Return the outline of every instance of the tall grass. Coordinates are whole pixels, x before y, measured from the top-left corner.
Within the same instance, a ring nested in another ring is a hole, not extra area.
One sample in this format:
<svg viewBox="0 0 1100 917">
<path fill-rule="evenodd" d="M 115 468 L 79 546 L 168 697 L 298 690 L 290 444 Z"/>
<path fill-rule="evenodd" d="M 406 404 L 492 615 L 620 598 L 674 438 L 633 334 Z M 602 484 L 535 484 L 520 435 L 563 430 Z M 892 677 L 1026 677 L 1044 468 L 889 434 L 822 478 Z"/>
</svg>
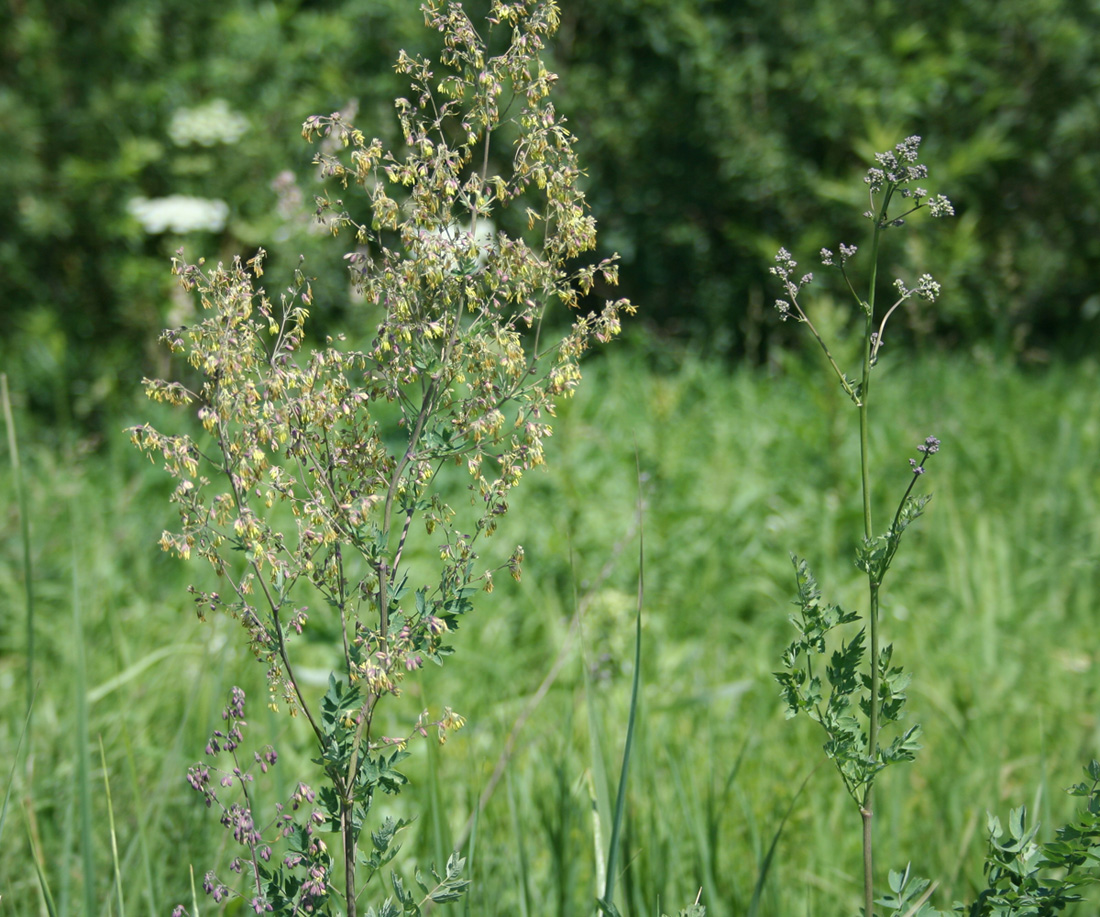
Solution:
<svg viewBox="0 0 1100 917">
<path fill-rule="evenodd" d="M 844 570 L 861 513 L 838 432 L 848 413 L 820 411 L 834 396 L 797 357 L 759 373 L 683 358 L 654 371 L 638 353 L 595 362 L 551 445 L 562 458 L 517 496 L 510 537 L 526 546 L 524 582 L 505 587 L 454 636 L 467 653 L 413 683 L 389 717 L 414 716 L 426 701 L 451 704 L 471 721 L 433 761 L 422 748 L 411 760 L 412 791 L 438 803 L 407 839 L 423 862 L 462 838 L 514 725 L 520 727 L 496 791 L 476 820 L 476 874 L 468 913 L 591 914 L 598 893 L 588 773 L 621 755 L 631 697 L 638 552 L 614 547 L 632 532 L 636 497 L 635 440 L 645 484 L 646 596 L 643 620 L 644 667 L 617 877 L 617 902 L 625 915 L 675 911 L 702 891 L 709 914 L 843 914 L 855 910 L 860 892 L 858 838 L 848 811 L 815 773 L 817 734 L 784 722 L 771 671 L 787 638 L 791 548 L 797 546 L 822 570 Z M 942 439 L 931 509 L 914 533 L 922 548 L 899 556 L 887 616 L 916 676 L 910 706 L 926 728 L 921 766 L 885 776 L 910 782 L 910 792 L 881 794 L 894 807 L 880 857 L 940 879 L 937 901 L 967 898 L 980 866 L 985 812 L 1025 802 L 1051 827 L 1073 808 L 1060 791 L 1100 749 L 1100 645 L 1095 632 L 1100 576 L 1100 375 L 1093 363 L 1024 372 L 975 360 L 931 357 L 891 370 L 897 378 L 880 386 L 880 426 L 871 445 L 881 466 L 898 456 L 898 481 L 906 481 L 908 449 L 931 431 Z M 121 434 L 94 453 L 56 445 L 16 410 L 35 602 L 31 632 L 25 624 L 26 587 L 13 456 L 0 463 L 0 604 L 0 690 L 11 699 L 0 720 L 0 769 L 12 798 L 0 840 L 0 915 L 46 913 L 30 850 L 33 836 L 58 909 L 70 914 L 163 913 L 191 898 L 190 865 L 201 875 L 220 855 L 223 833 L 184 784 L 185 769 L 213 725 L 230 683 L 259 690 L 264 672 L 225 650 L 233 622 L 198 623 L 183 589 L 196 572 L 159 554 L 154 543 L 170 520 L 164 476 L 132 455 Z M 36 642 L 32 767 L 20 746 L 30 637 Z M 271 773 L 277 781 L 295 773 L 291 723 L 259 720 L 286 758 Z M 853 566 L 847 579 L 827 586 L 840 602 L 861 605 L 860 574 Z M 81 786 L 87 787 L 91 866 L 81 853 Z M 564 644 L 576 633 L 584 640 L 537 695 Z M 73 625 L 75 608 L 83 631 L 84 685 L 80 685 Z M 573 628 L 574 590 L 585 599 L 580 631 Z M 90 869 L 92 902 L 80 890 Z M 120 883 L 111 850 L 112 813 Z"/>
</svg>

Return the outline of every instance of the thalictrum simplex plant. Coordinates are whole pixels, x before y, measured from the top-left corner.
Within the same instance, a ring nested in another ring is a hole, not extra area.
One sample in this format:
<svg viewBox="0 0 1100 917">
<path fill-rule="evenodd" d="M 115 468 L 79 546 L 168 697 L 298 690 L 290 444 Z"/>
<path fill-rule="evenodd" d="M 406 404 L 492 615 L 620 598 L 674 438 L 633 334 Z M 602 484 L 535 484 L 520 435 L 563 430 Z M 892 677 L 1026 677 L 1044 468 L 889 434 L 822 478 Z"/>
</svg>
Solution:
<svg viewBox="0 0 1100 917">
<path fill-rule="evenodd" d="M 398 769 L 410 739 L 436 730 L 440 741 L 464 719 L 448 708 L 435 715 L 425 711 L 398 737 L 379 734 L 378 703 L 400 692 L 404 674 L 452 653 L 448 638 L 501 568 L 519 577 L 523 548 L 494 570 L 478 559 L 480 543 L 495 532 L 509 508 L 509 495 L 526 471 L 544 463 L 557 399 L 569 396 L 580 380 L 578 359 L 594 343 L 613 339 L 631 305 L 621 298 L 576 318 L 564 333 L 551 334 L 546 316 L 555 305 L 577 310 L 581 296 L 616 284 L 615 258 L 583 263 L 596 241 L 595 220 L 587 213 L 572 135 L 549 99 L 555 79 L 539 56 L 559 21 L 553 0 L 492 3 L 484 38 L 458 4 L 432 0 L 424 5 L 426 23 L 443 37 L 439 64 L 401 52 L 396 69 L 410 81 L 410 97 L 395 100 L 405 150 L 390 153 L 339 114 L 307 119 L 304 136 L 322 142 L 316 161 L 326 179 L 362 195 L 370 215 L 359 222 L 335 195 L 318 197 L 318 215 L 337 235 L 351 233 L 356 248 L 346 256 L 363 303 L 383 315 L 369 348 L 355 351 L 339 338 L 306 353 L 305 327 L 313 291 L 302 272 L 277 304 L 258 285 L 264 254 L 212 268 L 177 257 L 173 269 L 184 289 L 197 294 L 205 313 L 198 325 L 166 331 L 161 339 L 191 367 L 190 381 L 145 380 L 149 397 L 194 409 L 206 434 L 165 434 L 146 424 L 130 431 L 138 447 L 165 460 L 183 524 L 160 539 L 164 550 L 208 561 L 226 587 L 215 592 L 191 587 L 199 617 L 222 609 L 241 623 L 249 649 L 267 668 L 270 707 L 303 716 L 314 739 L 317 769 L 269 819 L 257 812 L 253 781 L 279 761 L 274 748 L 244 751 L 245 696 L 236 688 L 207 749 L 209 762 L 195 765 L 187 776 L 241 848 L 229 867 L 241 876 L 234 889 L 211 872 L 202 884 L 215 901 L 240 895 L 256 913 L 357 915 L 363 890 L 392 861 L 406 820 L 372 814 L 376 795 L 399 793 L 406 780 Z M 467 885 L 458 854 L 413 893 L 394 870 L 387 899 L 366 914 L 418 914 L 425 903 L 455 900 Z M 318 617 L 340 634 L 326 693 L 316 698 L 296 676 L 296 643 Z M 406 552 L 417 537 L 435 542 L 439 567 L 428 581 L 410 569 Z M 468 474 L 469 506 L 450 506 L 443 497 L 448 465 Z M 493 229 L 506 207 L 527 230 L 512 236 Z M 335 854 L 322 835 L 338 835 Z"/>
<path fill-rule="evenodd" d="M 913 135 L 881 155 L 865 177 L 872 205 L 864 215 L 873 224 L 866 297 L 859 295 L 847 268 L 858 249 L 847 243 L 820 252 L 823 265 L 836 268 L 863 315 L 862 364 L 857 379 L 847 377 L 798 299 L 802 289 L 814 279 L 810 273 L 796 279 L 796 261 L 782 248 L 771 271 L 781 279 L 787 297 L 775 302 L 781 317 L 804 323 L 820 346 L 831 369 L 858 411 L 864 532 L 854 563 L 868 578 L 868 622 L 847 640 L 829 637 L 835 629 L 861 621 L 860 614 L 823 602 L 817 581 L 805 560 L 792 555 L 797 583 L 796 613 L 790 617 L 798 633 L 783 654 L 784 671 L 776 673 L 789 718 L 804 712 L 826 732 L 825 750 L 862 819 L 864 915 L 873 917 L 876 903 L 893 917 L 945 917 L 953 913 L 973 917 L 1017 917 L 1055 914 L 1082 899 L 1081 890 L 1100 881 L 1097 841 L 1100 837 L 1100 763 L 1094 760 L 1085 769 L 1087 780 L 1068 789 L 1070 794 L 1086 800 L 1077 820 L 1059 828 L 1053 843 L 1037 843 L 1038 825 L 1028 826 L 1024 807 L 1011 810 L 1007 834 L 998 817 L 989 815 L 985 887 L 971 904 L 955 903 L 951 911 L 936 910 L 928 901 L 936 885 L 905 870 L 888 872 L 889 891 L 876 898 L 874 891 L 873 801 L 876 778 L 888 765 L 913 759 L 919 748 L 920 724 L 900 728 L 887 745 L 882 730 L 901 721 L 910 677 L 893 660 L 893 644 L 883 643 L 880 631 L 881 588 L 906 529 L 923 511 L 931 495 L 913 493 L 930 457 L 939 451 L 940 440 L 929 435 L 909 460 L 909 480 L 885 530 L 877 533 L 873 526 L 868 409 L 872 375 L 882 348 L 887 320 L 901 304 L 914 297 L 933 303 L 941 288 L 929 274 L 922 274 L 913 289 L 899 279 L 893 283 L 897 298 L 879 317 L 876 308 L 877 274 L 882 239 L 887 232 L 904 226 L 908 215 L 925 208 L 933 218 L 954 215 L 947 197 L 930 194 L 916 183 L 926 179 L 929 170 L 918 162 L 920 138 Z"/>
<path fill-rule="evenodd" d="M 823 265 L 837 269 L 863 318 L 862 364 L 855 379 L 840 369 L 829 347 L 800 303 L 800 293 L 813 279 L 813 274 L 796 275 L 797 262 L 781 248 L 771 272 L 781 279 L 786 297 L 775 302 L 782 319 L 792 318 L 805 325 L 821 347 L 831 369 L 858 412 L 864 538 L 856 556 L 856 566 L 866 574 L 868 586 L 867 622 L 854 636 L 834 647 L 827 638 L 834 629 L 861 620 L 859 614 L 822 601 L 817 582 L 806 561 L 793 556 L 798 593 L 792 620 L 799 634 L 783 653 L 784 672 L 776 673 L 790 718 L 802 712 L 821 725 L 827 736 L 824 748 L 861 816 L 865 915 L 872 917 L 874 902 L 873 841 L 874 788 L 878 773 L 891 764 L 912 759 L 919 748 L 920 725 L 911 725 L 884 745 L 881 729 L 902 719 L 909 676 L 893 663 L 893 644 L 883 644 L 880 632 L 880 598 L 884 579 L 907 527 L 920 515 L 930 495 L 914 495 L 915 484 L 925 472 L 926 461 L 939 450 L 940 441 L 931 435 L 917 447 L 919 458 L 909 458 L 910 478 L 885 530 L 876 532 L 873 522 L 869 441 L 871 384 L 890 316 L 913 296 L 934 303 L 941 286 L 928 274 L 921 275 L 914 289 L 896 279 L 894 301 L 885 311 L 876 309 L 879 263 L 883 238 L 904 225 L 910 215 L 925 208 L 934 218 L 954 215 L 952 205 L 944 195 L 931 195 L 919 183 L 928 177 L 928 167 L 918 162 L 920 138 L 913 135 L 876 158 L 877 164 L 865 176 L 871 205 L 864 215 L 872 224 L 866 293 L 861 296 L 848 269 L 858 247 L 841 241 L 836 252 L 824 248 L 820 253 Z M 823 666 L 818 657 L 828 656 Z"/>
</svg>

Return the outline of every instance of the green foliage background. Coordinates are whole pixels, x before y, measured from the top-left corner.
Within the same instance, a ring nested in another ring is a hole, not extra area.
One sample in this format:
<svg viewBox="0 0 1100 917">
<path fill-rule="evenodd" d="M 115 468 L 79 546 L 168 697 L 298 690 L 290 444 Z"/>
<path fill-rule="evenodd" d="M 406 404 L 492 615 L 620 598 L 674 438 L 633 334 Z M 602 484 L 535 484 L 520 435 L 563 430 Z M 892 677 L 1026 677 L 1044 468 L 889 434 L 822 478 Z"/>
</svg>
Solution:
<svg viewBox="0 0 1100 917">
<path fill-rule="evenodd" d="M 563 23 L 550 66 L 561 74 L 560 106 L 575 124 L 605 247 L 623 252 L 623 293 L 641 304 L 657 332 L 759 362 L 790 332 L 774 322 L 766 266 L 780 243 L 803 257 L 858 233 L 858 181 L 871 154 L 914 132 L 925 136 L 924 153 L 960 214 L 951 231 L 908 241 L 914 264 L 933 265 L 948 292 L 932 318 L 909 314 L 909 340 L 1042 358 L 1054 351 L 1081 353 L 1100 329 L 1100 173 L 1092 165 L 1100 121 L 1100 5 L 1059 0 L 931 0 L 902 4 L 879 0 L 609 0 L 596 4 L 563 0 Z M 0 358 L 49 415 L 91 422 L 154 363 L 150 343 L 172 308 L 167 258 L 180 245 L 215 258 L 266 247 L 286 277 L 301 251 L 317 283 L 320 329 L 350 313 L 344 264 L 309 226 L 316 179 L 298 129 L 305 117 L 357 105 L 359 122 L 373 135 L 392 131 L 392 98 L 400 90 L 390 65 L 399 49 L 421 50 L 430 39 L 414 0 L 124 0 L 97 6 L 74 0 L 8 0 L 0 9 L 0 270 L 5 288 Z M 230 220 L 218 235 L 148 236 L 125 208 L 131 197 L 184 193 L 227 201 Z M 176 147 L 166 133 L 174 112 L 220 98 L 248 118 L 248 131 L 234 144 Z M 272 183 L 288 168 L 296 177 L 302 204 L 282 203 Z"/>
</svg>

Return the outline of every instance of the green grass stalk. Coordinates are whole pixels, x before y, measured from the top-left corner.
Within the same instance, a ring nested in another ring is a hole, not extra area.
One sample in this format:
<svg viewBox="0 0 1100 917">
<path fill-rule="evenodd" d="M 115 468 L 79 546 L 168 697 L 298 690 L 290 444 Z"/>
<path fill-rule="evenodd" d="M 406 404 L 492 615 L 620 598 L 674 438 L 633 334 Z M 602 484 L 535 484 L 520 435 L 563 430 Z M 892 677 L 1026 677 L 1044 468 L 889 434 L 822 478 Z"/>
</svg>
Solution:
<svg viewBox="0 0 1100 917">
<path fill-rule="evenodd" d="M 746 917 L 756 917 L 759 912 L 760 904 L 768 875 L 777 850 L 778 844 L 787 822 L 795 808 L 795 806 L 809 782 L 821 765 L 817 765 L 805 778 L 784 813 L 774 833 L 766 853 L 759 867 Z"/>
<path fill-rule="evenodd" d="M 156 917 L 157 912 L 154 893 L 155 883 L 152 866 L 151 841 L 147 831 L 148 815 L 141 803 L 143 796 L 137 771 L 133 745 L 129 731 L 124 721 L 122 730 L 129 775 L 131 792 L 136 810 L 135 815 L 142 866 L 146 887 L 146 898 L 150 917 Z M 157 797 L 162 796 L 158 792 Z"/>
<path fill-rule="evenodd" d="M 24 718 L 24 723 L 16 747 L 12 762 L 7 785 L 2 806 L 0 806 L 0 840 L 2 840 L 11 793 L 15 780 L 15 774 L 20 752 L 25 738 L 29 729 L 31 713 L 29 709 Z"/>
<path fill-rule="evenodd" d="M 480 806 L 475 806 L 471 818 L 466 845 L 466 860 L 467 874 L 470 878 L 472 884 L 476 884 L 476 863 L 475 856 L 477 843 L 477 829 L 481 810 Z M 464 917 L 471 917 L 471 896 L 466 894 L 463 898 L 463 909 Z"/>
<path fill-rule="evenodd" d="M 120 866 L 114 816 L 114 809 L 112 800 L 105 751 L 101 735 L 99 741 L 100 756 L 103 772 L 108 818 L 108 824 L 111 842 L 111 848 L 115 885 L 118 903 L 118 911 L 119 917 L 125 917 L 125 908 L 123 886 Z"/>
<path fill-rule="evenodd" d="M 0 405 L 4 416 L 17 505 L 19 511 L 25 607 L 25 641 L 26 651 L 25 705 L 29 717 L 32 707 L 32 699 L 35 691 L 34 678 L 35 645 L 34 638 L 34 583 L 31 553 L 30 527 L 26 493 L 23 483 L 19 450 L 6 373 L 0 373 Z"/>
<path fill-rule="evenodd" d="M 607 775 L 601 740 L 602 726 L 597 710 L 586 661 L 582 658 L 582 666 L 584 670 L 584 685 L 588 724 L 590 758 L 588 770 L 588 781 L 592 804 L 593 838 L 596 884 L 598 890 L 606 889 L 608 873 L 607 856 L 603 839 L 608 836 L 611 817 Z"/>
<path fill-rule="evenodd" d="M 189 868 L 192 917 L 201 917 L 198 902 L 194 877 L 194 868 L 192 864 Z"/>
<path fill-rule="evenodd" d="M 635 619 L 634 661 L 630 703 L 627 721 L 627 728 L 608 849 L 606 874 L 602 902 L 610 908 L 614 907 L 614 893 L 617 876 L 617 862 L 624 814 L 626 807 L 626 795 L 631 757 L 640 696 L 642 647 L 641 617 L 644 604 L 644 527 L 641 523 L 642 515 L 642 478 L 637 449 L 635 445 L 635 458 L 638 492 L 637 498 L 639 525 L 639 565 Z"/>
<path fill-rule="evenodd" d="M 54 902 L 47 877 L 44 870 L 44 862 L 42 852 L 31 827 L 34 820 L 24 804 L 24 811 L 28 840 L 31 850 L 31 857 L 44 907 L 49 917 L 58 917 L 58 909 Z"/>
<path fill-rule="evenodd" d="M 531 912 L 530 895 L 530 866 L 525 839 L 526 833 L 519 810 L 512 773 L 509 771 L 506 776 L 507 793 L 512 824 L 512 828 L 515 844 L 515 870 L 518 889 L 519 917 L 529 917 Z"/>
<path fill-rule="evenodd" d="M 627 730 L 613 819 L 607 862 L 607 872 L 603 899 L 609 903 L 613 901 L 616 878 L 619 841 L 626 804 L 626 795 L 629 773 L 629 769 L 639 703 L 641 663 L 641 617 L 644 595 L 643 573 L 639 569 L 638 602 L 635 618 L 635 638 L 634 669 L 632 675 L 631 699 L 627 722 Z M 643 550 L 640 533 L 639 558 L 641 564 Z"/>
<path fill-rule="evenodd" d="M 89 723 L 81 587 L 79 576 L 76 534 L 80 529 L 76 519 L 75 505 L 72 511 L 73 522 L 72 553 L 72 578 L 71 587 L 74 688 L 75 744 L 74 753 L 76 761 L 82 871 L 82 886 L 85 917 L 92 917 L 99 912 L 96 906 L 92 798 L 90 778 Z"/>
<path fill-rule="evenodd" d="M 434 853 L 434 863 L 445 864 L 452 849 L 448 828 L 445 823 L 444 814 L 444 806 L 442 801 L 443 791 L 440 783 L 438 755 L 438 746 L 434 743 L 428 743 L 426 750 L 428 805 L 430 812 L 432 841 Z"/>
</svg>

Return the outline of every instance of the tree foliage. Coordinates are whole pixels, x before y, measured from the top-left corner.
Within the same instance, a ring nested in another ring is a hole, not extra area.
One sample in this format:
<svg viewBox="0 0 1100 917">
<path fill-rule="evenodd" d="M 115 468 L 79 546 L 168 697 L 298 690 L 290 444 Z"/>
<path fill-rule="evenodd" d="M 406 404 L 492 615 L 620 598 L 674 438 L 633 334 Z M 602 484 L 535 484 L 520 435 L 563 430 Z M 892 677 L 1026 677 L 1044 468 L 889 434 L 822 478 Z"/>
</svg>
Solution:
<svg viewBox="0 0 1100 917">
<path fill-rule="evenodd" d="M 939 172 L 945 189 L 962 207 L 957 231 L 932 243 L 937 250 L 909 253 L 947 266 L 943 284 L 949 292 L 932 323 L 912 319 L 917 335 L 966 344 L 986 340 L 1005 350 L 1065 341 L 1100 312 L 1096 281 L 1100 179 L 1089 164 L 1099 117 L 1100 54 L 1091 38 L 1100 22 L 1100 8 L 1054 0 L 979 0 L 901 4 L 868 0 L 827 0 L 812 4 L 755 0 L 690 4 L 652 0 L 615 0 L 565 17 L 573 68 L 564 72 L 572 115 L 584 123 L 593 185 L 592 203 L 605 219 L 606 238 L 624 252 L 624 283 L 653 319 L 667 328 L 706 329 L 722 348 L 753 353 L 772 330 L 764 290 L 767 261 L 780 242 L 792 240 L 804 252 L 837 243 L 827 228 L 851 222 L 849 189 L 871 153 L 908 134 L 927 135 L 927 155 L 945 165 Z"/>
<path fill-rule="evenodd" d="M 832 246 L 850 218 L 853 182 L 871 153 L 911 134 L 921 134 L 960 216 L 953 233 L 914 243 L 905 258 L 942 264 L 945 295 L 933 318 L 907 314 L 909 341 L 991 346 L 1015 355 L 1053 346 L 1079 349 L 1100 316 L 1100 177 L 1091 164 L 1100 117 L 1099 7 L 1060 0 L 928 0 L 902 5 L 879 0 L 739 0 L 610 0 L 594 5 L 564 0 L 562 28 L 547 64 L 562 75 L 561 109 L 575 125 L 589 170 L 588 194 L 608 248 L 623 252 L 622 285 L 662 334 L 704 341 L 722 352 L 759 359 L 781 335 L 766 294 L 769 259 L 781 242 L 807 252 Z M 349 311 L 346 265 L 314 258 L 313 171 L 296 127 L 310 114 L 356 108 L 359 122 L 389 124 L 396 53 L 420 51 L 422 15 L 408 0 L 193 0 L 121 0 L 102 9 L 72 0 L 11 0 L 0 12 L 0 123 L 7 138 L 0 187 L 5 229 L 0 244 L 7 321 L 3 358 L 46 409 L 88 415 L 142 370 L 118 372 L 172 309 L 162 264 L 181 244 L 248 256 L 262 244 L 271 254 L 270 268 L 290 276 L 300 249 L 317 281 L 319 319 Z M 133 198 L 176 194 L 224 201 L 229 214 L 214 238 L 145 231 L 126 207 Z M 247 120 L 247 130 L 233 143 L 178 145 L 169 132 L 177 114 L 220 99 Z"/>
</svg>

